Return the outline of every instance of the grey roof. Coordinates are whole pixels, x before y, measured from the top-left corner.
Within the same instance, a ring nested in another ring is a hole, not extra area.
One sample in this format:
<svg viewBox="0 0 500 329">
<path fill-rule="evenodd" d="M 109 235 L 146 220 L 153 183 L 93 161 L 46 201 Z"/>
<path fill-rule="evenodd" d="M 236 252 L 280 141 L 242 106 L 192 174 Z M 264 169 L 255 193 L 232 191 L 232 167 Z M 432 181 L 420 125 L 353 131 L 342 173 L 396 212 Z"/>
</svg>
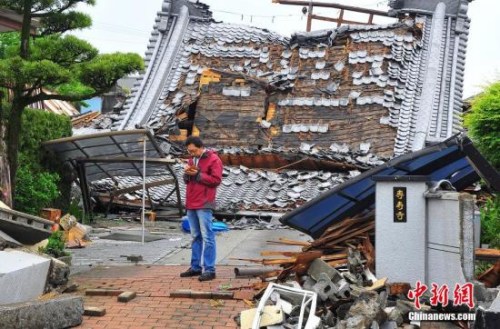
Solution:
<svg viewBox="0 0 500 329">
<path fill-rule="evenodd" d="M 360 172 L 355 170 L 343 173 L 335 173 L 320 171 L 308 171 L 286 170 L 280 173 L 269 170 L 256 170 L 247 168 L 243 166 L 237 167 L 224 167 L 223 180 L 217 191 L 217 211 L 261 210 L 283 212 L 293 209 L 350 178 L 357 176 Z M 151 198 L 157 202 L 162 201 L 169 193 L 173 189 L 173 185 L 163 185 L 150 189 Z M 140 177 L 114 177 L 118 184 L 117 188 L 124 188 L 139 185 L 142 181 Z M 109 191 L 113 185 L 110 179 L 93 182 L 92 187 L 94 191 Z M 183 165 L 179 164 L 172 167 L 178 179 L 182 180 L 183 170 Z M 125 196 L 130 200 L 142 198 L 142 189 Z M 183 204 L 185 201 L 185 184 L 179 184 Z M 147 182 L 158 180 L 167 179 L 168 175 L 163 176 L 147 178 Z M 175 203 L 174 199 L 168 201 Z"/>
<path fill-rule="evenodd" d="M 242 65 L 233 64 L 228 68 L 232 71 L 266 79 L 271 83 L 275 83 L 282 90 L 293 90 L 294 80 L 302 75 L 299 69 L 288 65 L 293 48 L 299 47 L 300 59 L 314 58 L 317 69 L 308 75 L 309 79 L 330 82 L 329 88 L 322 89 L 323 96 L 299 97 L 284 93 L 279 102 L 279 106 L 310 106 L 334 109 L 344 107 L 353 102 L 357 106 L 380 106 L 387 109 L 387 116 L 380 118 L 380 124 L 394 127 L 397 131 L 394 143 L 394 155 L 422 148 L 426 143 L 445 139 L 461 129 L 462 94 L 465 59 L 469 21 L 467 17 L 467 1 L 461 0 L 443 1 L 444 10 L 437 5 L 438 1 L 392 1 L 395 13 L 418 13 L 414 22 L 410 19 L 390 25 L 356 26 L 343 26 L 338 29 L 297 34 L 290 40 L 267 30 L 241 25 L 218 23 L 209 20 L 210 14 L 206 6 L 198 4 L 199 8 L 189 1 L 176 1 L 174 7 L 167 0 L 158 14 L 146 56 L 147 70 L 134 89 L 122 112 L 112 125 L 112 129 L 129 129 L 139 125 L 158 127 L 170 123 L 175 125 L 175 112 L 186 97 L 195 97 L 197 89 L 194 85 L 204 68 L 194 63 L 193 56 L 217 57 L 223 61 L 229 59 L 241 59 Z M 347 37 L 362 49 L 349 51 L 347 62 L 331 63 L 332 67 L 326 71 L 324 64 L 328 65 L 323 48 L 331 46 L 339 37 Z M 348 97 L 341 95 L 331 72 L 341 71 L 346 64 L 351 68 L 352 86 L 347 91 Z M 312 126 L 282 127 L 282 133 L 298 131 L 324 131 L 314 122 Z M 389 52 L 382 55 L 363 50 L 362 45 L 381 44 L 389 48 Z M 266 72 L 256 68 L 255 60 L 260 66 L 279 61 L 283 69 Z M 226 88 L 220 92 L 226 95 L 248 96 L 248 91 Z M 372 68 L 367 72 L 355 71 L 356 65 L 368 63 Z M 273 45 L 281 45 L 283 52 L 277 56 L 269 48 Z M 419 35 L 414 26 L 422 26 L 423 35 Z M 365 91 L 373 86 L 379 89 L 378 93 Z M 402 34 L 400 28 L 406 25 L 408 32 Z"/>
</svg>

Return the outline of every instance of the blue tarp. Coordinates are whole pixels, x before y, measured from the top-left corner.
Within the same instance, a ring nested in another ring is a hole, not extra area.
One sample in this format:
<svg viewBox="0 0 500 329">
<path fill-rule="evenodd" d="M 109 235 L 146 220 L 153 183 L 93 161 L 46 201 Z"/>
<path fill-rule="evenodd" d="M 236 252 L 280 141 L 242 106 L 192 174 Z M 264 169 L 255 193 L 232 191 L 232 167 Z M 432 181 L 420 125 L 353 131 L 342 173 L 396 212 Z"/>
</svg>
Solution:
<svg viewBox="0 0 500 329">
<path fill-rule="evenodd" d="M 422 150 L 395 158 L 380 166 L 366 172 L 340 185 L 312 200 L 282 217 L 281 222 L 313 237 L 318 238 L 330 226 L 335 222 L 373 208 L 375 201 L 375 182 L 371 177 L 378 176 L 389 176 L 422 175 L 429 176 L 431 181 L 449 180 L 457 190 L 461 190 L 476 182 L 482 177 L 494 190 L 500 190 L 500 176 L 494 169 L 478 152 L 467 137 L 461 136 L 455 136 L 445 141 Z"/>
<path fill-rule="evenodd" d="M 225 223 L 221 222 L 212 222 L 212 228 L 215 232 L 228 231 L 229 229 L 227 225 Z M 182 223 L 182 228 L 184 231 L 189 233 L 190 231 L 190 227 L 189 222 L 187 218 L 183 218 Z"/>
</svg>

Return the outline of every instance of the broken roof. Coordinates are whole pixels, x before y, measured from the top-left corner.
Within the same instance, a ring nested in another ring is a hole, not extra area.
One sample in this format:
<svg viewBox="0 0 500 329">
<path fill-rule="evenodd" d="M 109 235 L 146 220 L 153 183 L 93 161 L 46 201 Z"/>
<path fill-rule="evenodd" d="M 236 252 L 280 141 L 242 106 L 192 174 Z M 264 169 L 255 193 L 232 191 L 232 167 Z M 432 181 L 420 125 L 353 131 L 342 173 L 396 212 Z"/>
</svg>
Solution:
<svg viewBox="0 0 500 329">
<path fill-rule="evenodd" d="M 280 221 L 310 235 L 315 238 L 319 237 L 333 222 L 339 221 L 347 217 L 356 215 L 373 207 L 375 200 L 375 183 L 374 176 L 396 176 L 419 175 L 428 176 L 431 181 L 449 180 L 456 190 L 462 190 L 482 178 L 495 190 L 500 190 L 500 175 L 481 155 L 466 136 L 455 136 L 447 140 L 419 151 L 404 155 L 391 160 L 384 164 L 366 172 L 344 183 L 339 185 L 297 209 L 283 216 Z"/>
<path fill-rule="evenodd" d="M 145 125 L 171 135 L 178 133 L 179 123 L 187 121 L 187 129 L 195 131 L 211 145 L 270 145 L 293 149 L 303 142 L 314 141 L 317 146 L 328 148 L 332 142 L 344 143 L 355 149 L 361 142 L 370 142 L 376 155 L 391 156 L 423 148 L 425 143 L 443 140 L 459 130 L 466 46 L 469 24 L 466 0 L 434 1 L 392 1 L 393 14 L 415 14 L 391 25 L 343 26 L 337 29 L 297 34 L 289 39 L 264 29 L 247 26 L 214 22 L 206 5 L 185 0 L 172 2 L 165 0 L 156 20 L 146 55 L 147 70 L 139 80 L 123 110 L 111 125 L 112 129 L 128 129 Z M 255 84 L 255 80 L 265 81 L 269 87 Z M 237 73 L 244 78 L 240 81 L 229 73 Z"/>
</svg>

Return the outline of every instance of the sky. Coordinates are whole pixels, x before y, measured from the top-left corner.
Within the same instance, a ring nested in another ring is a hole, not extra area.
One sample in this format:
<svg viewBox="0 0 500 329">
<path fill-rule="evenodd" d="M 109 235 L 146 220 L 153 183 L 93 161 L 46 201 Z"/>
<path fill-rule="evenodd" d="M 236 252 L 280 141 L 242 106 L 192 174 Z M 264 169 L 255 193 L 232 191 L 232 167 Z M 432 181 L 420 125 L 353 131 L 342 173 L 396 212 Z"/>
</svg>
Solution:
<svg viewBox="0 0 500 329">
<path fill-rule="evenodd" d="M 79 6 L 78 10 L 88 13 L 94 22 L 91 28 L 73 33 L 77 36 L 90 42 L 102 53 L 123 52 L 134 52 L 144 56 L 157 12 L 161 10 L 163 0 L 96 0 L 96 6 Z M 469 4 L 469 16 L 472 20 L 471 25 L 466 62 L 464 93 L 464 98 L 477 94 L 487 84 L 500 79 L 500 23 L 497 18 L 500 7 L 500 0 L 475 0 Z M 306 25 L 306 18 L 302 13 L 302 7 L 274 4 L 269 0 L 202 0 L 212 9 L 214 20 L 238 24 L 253 25 L 275 31 L 285 36 L 289 36 L 293 33 L 299 31 L 305 31 Z M 386 1 L 382 0 L 323 0 L 323 2 L 331 2 L 380 10 L 387 10 Z M 333 17 L 338 15 L 339 10 L 315 7 L 314 14 Z M 324 22 L 313 20 L 312 30 L 330 28 L 334 23 Z M 361 14 L 355 16 L 344 15 L 344 19 L 361 20 L 366 20 L 368 16 Z M 387 18 L 375 16 L 374 23 L 388 23 Z"/>
</svg>

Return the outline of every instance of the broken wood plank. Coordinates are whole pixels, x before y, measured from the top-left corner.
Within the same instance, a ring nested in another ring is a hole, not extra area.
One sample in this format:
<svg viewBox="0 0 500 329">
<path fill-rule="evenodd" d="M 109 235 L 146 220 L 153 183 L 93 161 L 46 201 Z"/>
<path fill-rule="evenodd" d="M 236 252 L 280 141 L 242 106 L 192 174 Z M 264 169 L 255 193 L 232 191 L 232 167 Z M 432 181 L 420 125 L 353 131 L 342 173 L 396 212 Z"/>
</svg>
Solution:
<svg viewBox="0 0 500 329">
<path fill-rule="evenodd" d="M 500 283 L 500 260 L 499 260 L 485 272 L 478 277 L 478 281 L 484 283 L 486 287 L 490 288 L 497 287 Z"/>
<path fill-rule="evenodd" d="M 301 252 L 297 252 L 279 251 L 263 251 L 259 254 L 261 254 L 261 256 L 280 256 L 291 257 L 295 257 L 300 254 L 301 254 Z"/>
<path fill-rule="evenodd" d="M 500 260 L 500 250 L 496 249 L 495 249 L 476 248 L 475 251 L 475 255 L 476 259 L 483 260 L 491 260 L 495 261 L 496 260 Z"/>
<path fill-rule="evenodd" d="M 344 266 L 348 264 L 348 263 L 347 259 L 340 259 L 342 260 L 330 261 L 326 263 L 334 268 Z"/>
<path fill-rule="evenodd" d="M 375 226 L 374 222 L 368 224 L 363 228 L 357 230 L 340 238 L 334 239 L 336 240 L 331 241 L 327 244 L 322 246 L 322 248 L 323 248 L 336 245 L 349 239 L 355 236 L 368 231 L 373 230 Z"/>
<path fill-rule="evenodd" d="M 308 242 L 294 240 L 283 238 L 279 238 L 278 241 L 265 241 L 270 244 L 290 245 L 307 247 L 310 246 L 310 243 Z"/>
</svg>

